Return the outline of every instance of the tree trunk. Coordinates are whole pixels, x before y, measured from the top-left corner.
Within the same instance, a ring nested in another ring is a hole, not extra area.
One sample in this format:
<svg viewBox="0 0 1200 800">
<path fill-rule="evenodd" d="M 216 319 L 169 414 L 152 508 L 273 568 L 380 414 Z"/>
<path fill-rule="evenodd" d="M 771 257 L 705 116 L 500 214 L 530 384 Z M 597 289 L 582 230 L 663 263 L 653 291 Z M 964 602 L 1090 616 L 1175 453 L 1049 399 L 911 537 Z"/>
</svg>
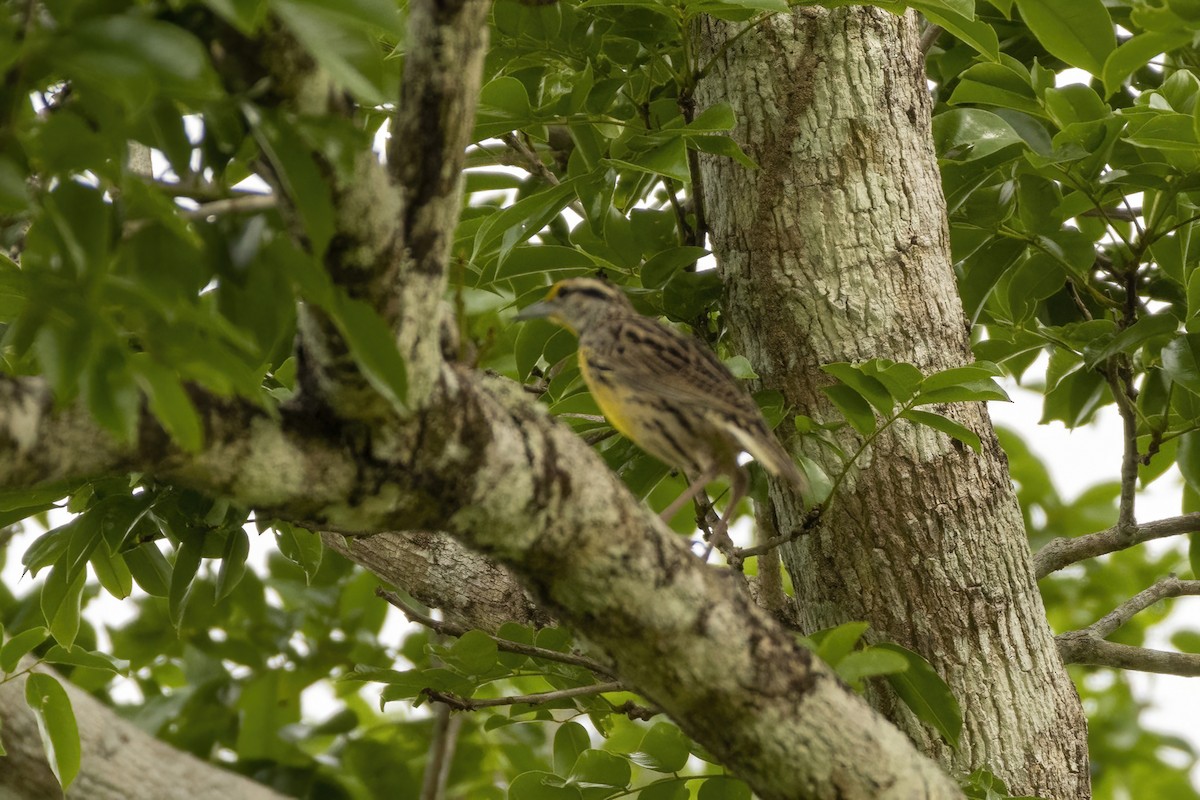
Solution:
<svg viewBox="0 0 1200 800">
<path fill-rule="evenodd" d="M 970 362 L 968 329 L 950 264 L 945 208 L 930 133 L 930 102 L 913 13 L 902 18 L 870 8 L 808 9 L 774 17 L 731 44 L 740 27 L 705 18 L 698 32 L 700 64 L 716 61 L 697 91 L 701 109 L 723 101 L 733 105 L 739 126 L 734 135 L 762 168 L 750 172 L 728 159 L 704 157 L 700 173 L 713 245 L 727 290 L 725 310 L 736 340 L 767 386 L 782 390 L 791 405 L 817 418 L 829 416 L 819 364 L 880 358 L 909 362 L 928 372 Z M 851 620 L 868 620 L 879 635 L 921 652 L 950 684 L 966 715 L 961 747 L 955 753 L 888 698 L 879 701 L 881 709 L 951 771 L 965 772 L 987 764 L 1016 793 L 1075 799 L 1090 797 L 1085 721 L 1078 697 L 1058 656 L 1034 579 L 1019 508 L 984 404 L 937 408 L 982 436 L 980 455 L 938 433 L 899 422 L 876 440 L 853 470 L 817 534 L 798 541 L 784 552 L 805 626 L 818 630 Z M 781 493 L 774 496 L 780 531 L 801 524 L 805 510 Z M 812 449 L 808 454 L 836 471 L 827 453 Z"/>
</svg>

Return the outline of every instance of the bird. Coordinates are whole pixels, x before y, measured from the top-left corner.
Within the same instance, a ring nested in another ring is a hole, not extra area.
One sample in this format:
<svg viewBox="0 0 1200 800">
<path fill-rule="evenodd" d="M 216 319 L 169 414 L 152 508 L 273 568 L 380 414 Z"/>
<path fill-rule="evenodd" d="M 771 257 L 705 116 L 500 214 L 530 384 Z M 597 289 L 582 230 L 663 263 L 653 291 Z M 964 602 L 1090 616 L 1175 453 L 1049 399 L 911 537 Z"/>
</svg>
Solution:
<svg viewBox="0 0 1200 800">
<path fill-rule="evenodd" d="M 590 278 L 569 278 L 553 284 L 544 299 L 525 307 L 515 316 L 518 321 L 543 318 L 577 335 L 580 373 L 604 416 L 617 431 L 656 459 L 682 471 L 689 487 L 660 514 L 667 521 L 720 474 L 730 476 L 732 492 L 724 514 L 712 531 L 713 542 L 725 540 L 731 515 L 748 490 L 748 479 L 738 460 L 742 452 L 749 453 L 767 472 L 787 481 L 803 498 L 811 496 L 805 475 L 777 439 L 750 393 L 706 344 L 638 312 L 624 293 L 612 283 Z"/>
</svg>

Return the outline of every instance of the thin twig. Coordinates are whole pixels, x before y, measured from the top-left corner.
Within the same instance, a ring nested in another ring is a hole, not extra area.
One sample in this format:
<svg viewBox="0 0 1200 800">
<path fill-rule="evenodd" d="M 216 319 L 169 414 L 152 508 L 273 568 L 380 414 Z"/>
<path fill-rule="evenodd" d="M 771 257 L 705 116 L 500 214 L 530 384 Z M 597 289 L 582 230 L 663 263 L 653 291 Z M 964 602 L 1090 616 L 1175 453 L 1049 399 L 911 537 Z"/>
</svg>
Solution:
<svg viewBox="0 0 1200 800">
<path fill-rule="evenodd" d="M 189 198 L 201 202 L 211 202 L 231 198 L 249 196 L 260 196 L 262 193 L 246 190 L 226 190 L 214 184 L 189 182 L 154 180 L 148 180 L 147 183 L 159 192 L 171 197 Z"/>
<path fill-rule="evenodd" d="M 943 31 L 942 27 L 930 22 L 921 34 L 919 42 L 919 50 L 923 56 L 927 56 L 930 51 Z"/>
<path fill-rule="evenodd" d="M 210 217 L 241 213 L 250 213 L 276 208 L 278 199 L 272 194 L 248 194 L 240 196 L 227 198 L 205 203 L 193 209 L 181 209 L 181 216 L 190 219 L 206 219 Z"/>
<path fill-rule="evenodd" d="M 734 551 L 735 557 L 741 560 L 751 557 L 763 555 L 773 549 L 797 539 L 814 531 L 819 523 L 824 507 L 818 507 L 811 510 L 800 526 L 790 531 L 770 538 L 753 547 L 739 548 Z"/>
<path fill-rule="evenodd" d="M 572 653 L 565 653 L 505 639 L 483 632 L 494 641 L 500 650 L 584 668 L 604 676 L 616 677 L 611 668 L 595 660 Z M 395 607 L 409 620 L 442 634 L 454 636 L 461 636 L 473 629 L 448 621 L 435 619 L 413 608 L 395 593 L 377 587 L 375 594 Z"/>
<path fill-rule="evenodd" d="M 607 423 L 607 419 L 601 415 L 597 415 L 571 412 L 566 412 L 555 415 L 560 418 L 576 419 L 600 423 Z"/>
<path fill-rule="evenodd" d="M 1193 513 L 1154 521 L 1135 526 L 1131 534 L 1124 534 L 1118 525 L 1102 531 L 1073 538 L 1061 537 L 1050 541 L 1037 552 L 1033 560 L 1035 574 L 1038 579 L 1077 562 L 1125 549 L 1148 541 L 1187 533 L 1200 532 L 1200 513 Z"/>
<path fill-rule="evenodd" d="M 520 166 L 552 186 L 558 186 L 560 182 L 559 178 L 553 173 L 530 146 L 519 136 L 513 133 L 501 135 L 501 140 L 512 150 L 517 154 L 520 160 Z M 568 203 L 568 207 L 575 213 L 583 219 L 587 216 L 581 203 L 576 199 Z"/>
<path fill-rule="evenodd" d="M 1200 676 L 1200 654 L 1175 653 L 1108 642 L 1106 638 L 1138 614 L 1163 599 L 1184 596 L 1200 596 L 1200 580 L 1180 580 L 1172 575 L 1157 582 L 1152 586 L 1136 595 L 1087 628 L 1063 633 L 1056 637 L 1056 643 L 1064 663 L 1114 667 L 1139 671 L 1186 676 Z"/>
<path fill-rule="evenodd" d="M 1104 373 L 1115 399 L 1123 424 L 1123 454 L 1121 472 L 1118 529 L 1123 537 L 1129 540 L 1134 534 L 1137 528 L 1135 513 L 1136 487 L 1138 476 L 1139 457 L 1137 441 L 1137 420 L 1136 411 L 1127 390 L 1125 381 L 1119 375 L 1117 360 L 1113 357 L 1105 367 Z"/>
<path fill-rule="evenodd" d="M 421 693 L 433 701 L 443 703 L 456 710 L 470 711 L 485 708 L 520 704 L 537 705 L 558 700 L 627 690 L 618 680 L 604 683 L 526 695 L 516 695 L 497 698 L 466 698 L 454 693 L 431 689 L 426 689 Z"/>
<path fill-rule="evenodd" d="M 434 724 L 428 759 L 424 770 L 420 800 L 443 800 L 463 718 L 452 714 L 449 705 L 439 705 L 434 712 Z"/>
<path fill-rule="evenodd" d="M 1133 222 L 1139 220 L 1142 215 L 1141 209 L 1135 209 L 1128 207 L 1123 209 L 1119 208 L 1100 209 L 1094 208 L 1087 209 L 1079 214 L 1079 216 L 1086 217 L 1096 217 L 1108 220 L 1117 220 Z"/>
</svg>

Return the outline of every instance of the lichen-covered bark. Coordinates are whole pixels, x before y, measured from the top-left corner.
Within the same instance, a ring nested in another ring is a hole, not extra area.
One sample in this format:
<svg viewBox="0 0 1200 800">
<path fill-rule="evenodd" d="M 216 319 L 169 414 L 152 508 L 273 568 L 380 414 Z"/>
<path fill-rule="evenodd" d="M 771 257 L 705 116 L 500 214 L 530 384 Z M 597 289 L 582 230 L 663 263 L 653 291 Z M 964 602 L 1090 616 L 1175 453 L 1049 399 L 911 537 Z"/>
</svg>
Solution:
<svg viewBox="0 0 1200 800">
<path fill-rule="evenodd" d="M 68 800 L 266 800 L 282 800 L 283 796 L 252 780 L 221 769 L 174 748 L 137 728 L 82 690 L 63 680 L 79 727 L 81 739 L 81 772 L 67 795 Z M 62 796 L 58 783 L 47 765 L 35 717 L 25 704 L 25 677 L 0 684 L 0 718 L 3 722 L 3 741 L 8 754 L 0 760 L 0 800 L 41 800 Z M 23 670 L 33 662 L 28 657 L 20 665 Z"/>
<path fill-rule="evenodd" d="M 490 559 L 468 549 L 445 533 L 396 531 L 368 537 L 347 537 L 330 533 L 322 535 L 326 545 L 368 569 L 385 581 L 402 588 L 408 594 L 425 604 L 438 609 L 446 620 L 494 633 L 507 621 L 540 628 L 554 624 L 553 618 L 538 604 L 510 572 Z"/>
<path fill-rule="evenodd" d="M 749 172 L 728 159 L 704 158 L 702 174 L 712 240 L 726 288 L 726 311 L 737 342 L 768 386 L 782 390 L 793 405 L 817 417 L 830 415 L 819 364 L 889 357 L 931 371 L 969 362 L 967 328 L 949 262 L 945 212 L 930 134 L 930 104 L 912 13 L 903 19 L 872 8 L 806 9 L 775 17 L 725 49 L 737 26 L 706 19 L 698 34 L 701 61 L 716 57 L 715 67 L 699 88 L 700 106 L 728 101 L 739 119 L 735 136 L 762 168 Z M 1089 797 L 1086 727 L 1079 701 L 1057 654 L 1034 580 L 1019 510 L 985 407 L 979 404 L 939 408 L 983 437 L 980 456 L 938 433 L 900 423 L 871 446 L 815 535 L 802 539 L 784 553 L 803 618 L 815 630 L 851 620 L 868 620 L 881 635 L 919 651 L 947 678 L 966 714 L 962 747 L 952 752 L 886 698 L 881 707 L 948 767 L 961 771 L 987 764 L 1015 791 L 1065 799 Z M 774 494 L 781 530 L 799 526 L 805 512 L 794 495 Z"/>
<path fill-rule="evenodd" d="M 225 403 L 206 415 L 207 448 L 194 456 L 176 451 L 163 438 L 146 436 L 145 450 L 109 446 L 110 465 L 95 458 L 76 470 L 73 451 L 28 456 L 41 442 L 98 440 L 100 435 L 84 414 L 57 411 L 36 378 L 0 382 L 0 486 L 31 485 L 49 476 L 63 481 L 136 463 L 162 480 L 216 494 L 313 527 L 362 532 L 404 528 L 442 529 L 509 567 L 552 613 L 606 653 L 622 678 L 652 700 L 765 798 L 947 798 L 961 796 L 952 781 L 916 752 L 906 737 L 876 714 L 753 602 L 732 577 L 704 566 L 681 541 L 639 503 L 593 451 L 510 382 L 446 366 L 429 407 L 411 419 L 363 432 L 361 422 L 315 421 L 291 409 L 276 426 L 258 412 Z M 237 476 L 257 467 L 264 474 L 256 481 L 238 481 Z M 200 409 L 217 408 L 219 403 L 196 396 Z"/>
</svg>

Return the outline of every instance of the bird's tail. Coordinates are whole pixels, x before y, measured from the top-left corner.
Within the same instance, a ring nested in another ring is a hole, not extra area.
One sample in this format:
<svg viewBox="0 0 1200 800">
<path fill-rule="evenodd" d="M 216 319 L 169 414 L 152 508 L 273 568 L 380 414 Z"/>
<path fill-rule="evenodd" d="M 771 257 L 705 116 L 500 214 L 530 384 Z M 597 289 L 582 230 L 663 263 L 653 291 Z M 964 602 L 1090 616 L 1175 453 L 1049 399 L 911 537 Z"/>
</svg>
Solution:
<svg viewBox="0 0 1200 800">
<path fill-rule="evenodd" d="M 746 451 L 770 474 L 785 479 L 804 499 L 811 499 L 810 487 L 807 479 L 792 457 L 776 439 L 771 431 L 764 426 L 762 430 L 752 434 L 737 426 L 731 426 L 732 433 Z"/>
</svg>

